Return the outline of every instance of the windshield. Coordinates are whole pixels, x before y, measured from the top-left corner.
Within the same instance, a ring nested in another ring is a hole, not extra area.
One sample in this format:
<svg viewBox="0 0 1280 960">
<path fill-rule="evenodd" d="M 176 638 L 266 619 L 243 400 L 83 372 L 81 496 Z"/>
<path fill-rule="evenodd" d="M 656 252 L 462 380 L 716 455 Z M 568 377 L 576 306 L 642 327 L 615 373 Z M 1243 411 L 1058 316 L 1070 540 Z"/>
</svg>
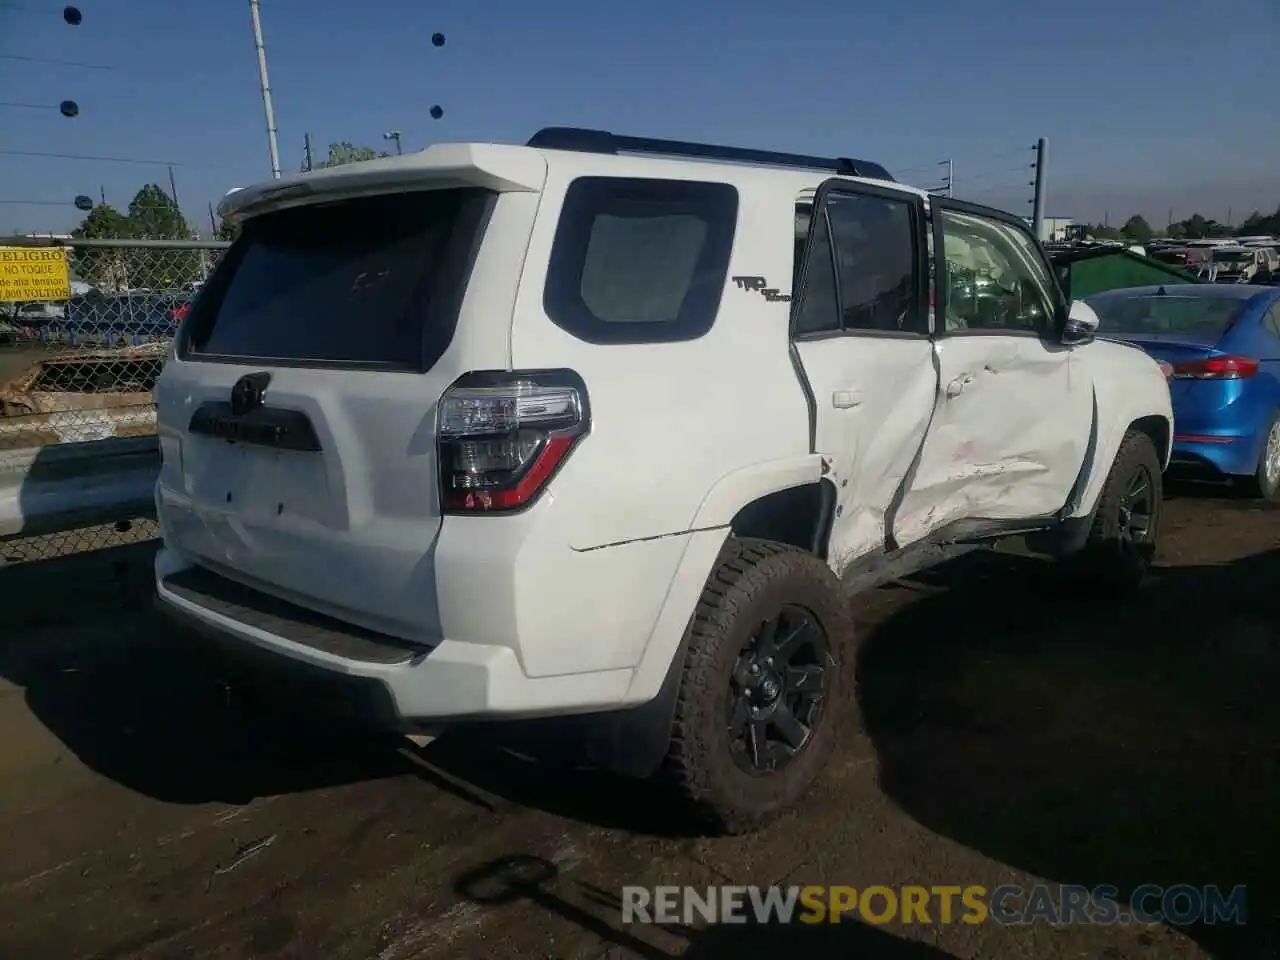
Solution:
<svg viewBox="0 0 1280 960">
<path fill-rule="evenodd" d="M 1251 261 L 1254 255 L 1249 251 L 1215 251 L 1213 255 L 1213 260 L 1217 262 L 1236 263 Z"/>
<path fill-rule="evenodd" d="M 1214 341 L 1229 328 L 1243 308 L 1246 301 L 1240 298 L 1206 297 L 1149 294 L 1125 296 L 1108 295 L 1085 299 L 1100 318 L 1098 333 L 1102 335 L 1182 335 L 1196 340 L 1208 339 Z"/>
<path fill-rule="evenodd" d="M 461 296 L 468 278 L 470 250 L 483 229 L 489 194 L 479 189 L 440 190 L 352 199 L 279 211 L 249 219 L 192 308 L 187 346 L 194 354 L 213 357 L 387 366 L 429 370 L 453 338 Z"/>
</svg>

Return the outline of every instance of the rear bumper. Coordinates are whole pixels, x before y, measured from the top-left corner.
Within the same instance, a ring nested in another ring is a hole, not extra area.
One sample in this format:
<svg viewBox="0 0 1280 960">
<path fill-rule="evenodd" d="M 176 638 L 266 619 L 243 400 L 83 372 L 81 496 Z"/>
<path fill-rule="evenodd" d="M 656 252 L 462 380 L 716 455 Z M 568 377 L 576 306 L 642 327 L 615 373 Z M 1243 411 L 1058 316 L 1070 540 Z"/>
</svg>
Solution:
<svg viewBox="0 0 1280 960">
<path fill-rule="evenodd" d="M 511 647 L 444 640 L 422 651 L 406 650 L 404 658 L 391 662 L 369 659 L 352 644 L 339 653 L 288 637 L 272 621 L 283 625 L 286 614 L 257 612 L 250 618 L 238 609 L 178 586 L 178 575 L 195 568 L 172 550 L 164 549 L 156 557 L 157 596 L 162 609 L 237 656 L 250 656 L 259 667 L 306 684 L 321 679 L 320 690 L 336 686 L 365 705 L 357 709 L 383 727 L 410 729 L 431 722 L 576 714 L 605 710 L 626 702 L 634 670 L 611 670 L 542 678 L 526 677 Z"/>
<path fill-rule="evenodd" d="M 458 722 L 594 715 L 592 724 L 617 747 L 634 738 L 612 730 L 602 716 L 642 718 L 642 726 L 663 727 L 647 715 L 658 709 L 677 663 L 688 619 L 727 533 L 715 528 L 655 542 L 576 554 L 582 566 L 545 584 L 536 605 L 518 607 L 519 616 L 508 618 L 492 590 L 487 604 L 474 588 L 482 579 L 451 553 L 447 577 L 439 566 L 440 590 L 455 610 L 443 619 L 461 630 L 445 630 L 445 640 L 415 643 L 366 631 L 250 590 L 215 575 L 230 591 L 189 575 L 209 572 L 168 540 L 154 562 L 160 609 L 215 641 L 216 648 L 316 694 L 326 704 L 351 701 L 380 727 L 407 730 Z M 675 562 L 632 654 L 619 645 L 626 623 L 617 613 L 646 594 L 635 577 L 617 576 L 631 552 L 674 548 Z M 541 660 L 561 667 L 553 673 L 536 674 L 527 665 Z M 567 593 L 567 602 L 547 589 L 559 583 Z M 545 566 L 536 555 L 529 560 L 535 571 Z M 634 763 L 635 742 L 630 744 L 626 762 Z"/>
<path fill-rule="evenodd" d="M 1229 476 L 1251 475 L 1256 471 L 1258 458 L 1257 439 L 1254 435 L 1239 436 L 1223 435 L 1208 439 L 1175 439 L 1170 465 L 1171 471 L 1193 474 L 1215 474 Z"/>
</svg>

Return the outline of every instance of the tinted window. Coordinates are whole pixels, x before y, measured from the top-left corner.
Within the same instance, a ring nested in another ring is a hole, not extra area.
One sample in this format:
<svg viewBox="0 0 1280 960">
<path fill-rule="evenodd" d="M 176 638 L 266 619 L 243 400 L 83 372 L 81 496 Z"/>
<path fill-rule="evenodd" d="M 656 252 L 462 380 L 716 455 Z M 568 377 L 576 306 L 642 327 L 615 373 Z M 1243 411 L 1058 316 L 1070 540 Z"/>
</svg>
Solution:
<svg viewBox="0 0 1280 960">
<path fill-rule="evenodd" d="M 294 208 L 249 219 L 193 307 L 187 346 L 196 353 L 236 358 L 387 366 L 421 370 L 432 366 L 451 342 L 475 244 L 483 230 L 492 195 L 467 189 L 389 195 Z"/>
<path fill-rule="evenodd" d="M 982 330 L 1035 332 L 1044 336 L 1051 331 L 1057 295 L 1054 280 L 1033 238 L 1023 230 L 993 217 L 943 208 L 940 212 L 947 276 L 945 330 L 951 333 Z"/>
<path fill-rule="evenodd" d="M 813 233 L 796 317 L 795 332 L 800 335 L 841 329 L 840 314 L 833 255 L 827 218 L 825 212 L 819 215 L 812 229 Z"/>
<path fill-rule="evenodd" d="M 1271 306 L 1266 316 L 1266 325 L 1273 334 L 1280 338 L 1280 301 Z"/>
<path fill-rule="evenodd" d="M 826 211 L 835 258 L 835 267 L 843 329 L 848 330 L 927 333 L 927 319 L 921 307 L 918 247 L 911 203 L 878 195 L 832 193 L 826 203 Z"/>
<path fill-rule="evenodd" d="M 1102 335 L 1151 335 L 1174 334 L 1214 343 L 1236 319 L 1247 301 L 1243 298 L 1182 296 L 1175 294 L 1116 295 L 1112 294 L 1086 299 L 1099 317 L 1098 333 Z"/>
<path fill-rule="evenodd" d="M 713 325 L 725 286 L 736 224 L 738 200 L 737 190 L 728 184 L 684 181 L 586 177 L 575 180 L 567 190 L 554 242 L 544 295 L 544 308 L 554 323 L 583 340 L 605 343 L 684 341 L 704 335 Z"/>
</svg>

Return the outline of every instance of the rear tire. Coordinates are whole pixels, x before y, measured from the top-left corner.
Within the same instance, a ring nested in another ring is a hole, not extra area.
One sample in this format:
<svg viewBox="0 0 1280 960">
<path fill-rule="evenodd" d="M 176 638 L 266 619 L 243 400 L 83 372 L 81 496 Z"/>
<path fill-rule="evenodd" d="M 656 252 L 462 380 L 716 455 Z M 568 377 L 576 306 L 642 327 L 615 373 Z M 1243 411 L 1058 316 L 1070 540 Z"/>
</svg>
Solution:
<svg viewBox="0 0 1280 960">
<path fill-rule="evenodd" d="M 1240 478 L 1238 486 L 1246 496 L 1262 499 L 1271 502 L 1280 502 L 1280 413 L 1275 413 L 1270 421 L 1254 475 Z"/>
<path fill-rule="evenodd" d="M 1101 494 L 1093 523 L 1084 547 L 1076 560 L 1081 574 L 1099 587 L 1114 595 L 1135 591 L 1147 577 L 1154 559 L 1163 494 L 1161 461 L 1152 438 L 1140 431 L 1130 429 L 1123 439 Z"/>
<path fill-rule="evenodd" d="M 862 725 L 848 716 L 858 710 L 854 678 L 856 649 L 852 619 L 838 580 L 822 560 L 810 552 L 769 541 L 729 538 L 709 579 L 688 629 L 688 650 L 677 701 L 667 767 L 680 791 L 718 832 L 739 833 L 758 828 L 796 803 L 821 776 L 843 727 Z"/>
</svg>

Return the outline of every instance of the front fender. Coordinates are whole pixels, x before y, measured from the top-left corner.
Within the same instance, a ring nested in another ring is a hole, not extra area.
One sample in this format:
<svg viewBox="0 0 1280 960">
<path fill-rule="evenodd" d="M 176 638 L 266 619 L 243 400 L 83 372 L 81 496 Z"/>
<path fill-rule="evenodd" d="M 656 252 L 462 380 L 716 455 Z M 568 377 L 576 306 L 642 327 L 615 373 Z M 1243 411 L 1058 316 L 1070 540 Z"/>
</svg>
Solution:
<svg viewBox="0 0 1280 960">
<path fill-rule="evenodd" d="M 1163 425 L 1163 438 L 1158 447 L 1162 468 L 1167 468 L 1172 452 L 1174 422 L 1168 382 L 1155 361 L 1136 348 L 1115 342 L 1099 340 L 1080 348 L 1084 367 L 1092 381 L 1096 409 L 1095 440 L 1092 453 L 1084 469 L 1084 482 L 1069 514 L 1071 518 L 1087 517 L 1093 513 L 1124 436 L 1139 421 L 1159 420 Z"/>
</svg>

